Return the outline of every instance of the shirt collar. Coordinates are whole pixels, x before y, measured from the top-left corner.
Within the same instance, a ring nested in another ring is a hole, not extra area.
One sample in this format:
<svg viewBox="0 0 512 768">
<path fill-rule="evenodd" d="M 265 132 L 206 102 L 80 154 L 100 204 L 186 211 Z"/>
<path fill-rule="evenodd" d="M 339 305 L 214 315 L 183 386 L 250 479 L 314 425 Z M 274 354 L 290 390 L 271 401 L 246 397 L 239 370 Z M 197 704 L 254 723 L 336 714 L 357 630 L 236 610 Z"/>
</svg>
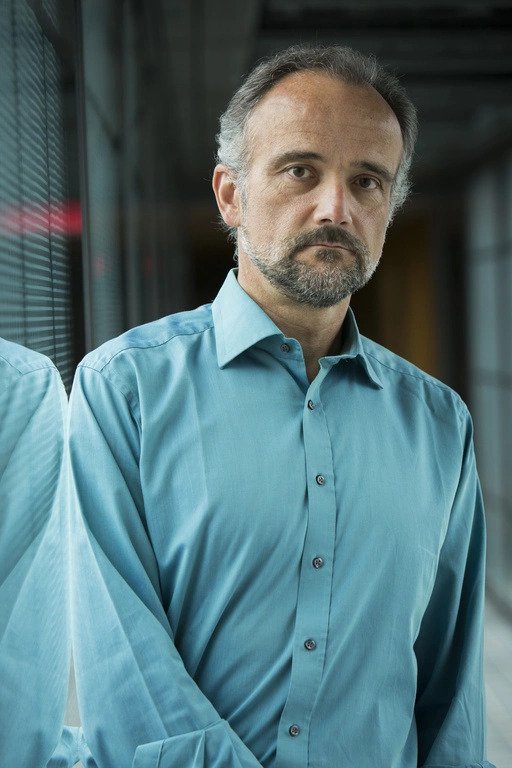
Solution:
<svg viewBox="0 0 512 768">
<path fill-rule="evenodd" d="M 284 338 L 282 332 L 264 311 L 240 286 L 237 279 L 237 269 L 232 269 L 228 274 L 219 292 L 212 305 L 212 313 L 215 330 L 216 348 L 219 367 L 224 367 L 240 354 L 264 339 L 274 336 Z M 382 388 L 382 382 L 367 356 L 363 345 L 363 341 L 352 310 L 349 308 L 344 322 L 343 349 L 340 354 L 327 358 L 334 364 L 341 360 L 358 359 L 368 377 L 373 383 Z"/>
<path fill-rule="evenodd" d="M 343 330 L 342 351 L 340 355 L 336 356 L 336 360 L 340 360 L 357 359 L 361 365 L 368 378 L 376 385 L 380 388 L 383 388 L 382 380 L 368 356 L 365 350 L 363 342 L 364 337 L 360 334 L 354 314 L 349 306 L 343 325 Z"/>
</svg>

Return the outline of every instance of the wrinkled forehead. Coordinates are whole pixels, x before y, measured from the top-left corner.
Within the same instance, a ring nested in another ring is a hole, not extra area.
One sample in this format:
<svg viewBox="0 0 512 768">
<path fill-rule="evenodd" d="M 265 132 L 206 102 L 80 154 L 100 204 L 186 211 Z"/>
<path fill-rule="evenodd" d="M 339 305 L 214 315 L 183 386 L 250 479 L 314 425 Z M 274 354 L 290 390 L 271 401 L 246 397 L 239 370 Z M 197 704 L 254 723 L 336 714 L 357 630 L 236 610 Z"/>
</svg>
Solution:
<svg viewBox="0 0 512 768">
<path fill-rule="evenodd" d="M 349 84 L 339 78 L 320 71 L 303 71 L 287 75 L 276 83 L 262 98 L 249 115 L 246 127 L 246 147 L 249 159 L 261 149 L 268 153 L 277 141 L 297 140 L 300 136 L 307 141 L 314 141 L 316 135 L 321 138 L 331 134 L 342 139 L 344 135 L 357 133 L 361 141 L 397 147 L 400 157 L 403 148 L 402 133 L 397 117 L 388 103 L 372 86 Z"/>
</svg>

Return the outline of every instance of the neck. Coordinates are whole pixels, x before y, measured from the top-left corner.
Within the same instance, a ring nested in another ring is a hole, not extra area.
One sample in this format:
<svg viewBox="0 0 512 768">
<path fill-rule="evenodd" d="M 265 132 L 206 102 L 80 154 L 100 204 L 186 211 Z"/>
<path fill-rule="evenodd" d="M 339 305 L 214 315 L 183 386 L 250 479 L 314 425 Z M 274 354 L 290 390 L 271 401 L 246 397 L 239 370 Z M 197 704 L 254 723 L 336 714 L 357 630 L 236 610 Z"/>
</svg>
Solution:
<svg viewBox="0 0 512 768">
<path fill-rule="evenodd" d="M 319 369 L 319 359 L 325 355 L 340 353 L 342 327 L 350 302 L 350 296 L 331 307 L 319 308 L 295 302 L 280 292 L 259 273 L 239 263 L 238 282 L 244 290 L 265 312 L 273 321 L 285 336 L 296 339 L 301 345 L 305 361 L 308 380 L 312 381 Z"/>
</svg>

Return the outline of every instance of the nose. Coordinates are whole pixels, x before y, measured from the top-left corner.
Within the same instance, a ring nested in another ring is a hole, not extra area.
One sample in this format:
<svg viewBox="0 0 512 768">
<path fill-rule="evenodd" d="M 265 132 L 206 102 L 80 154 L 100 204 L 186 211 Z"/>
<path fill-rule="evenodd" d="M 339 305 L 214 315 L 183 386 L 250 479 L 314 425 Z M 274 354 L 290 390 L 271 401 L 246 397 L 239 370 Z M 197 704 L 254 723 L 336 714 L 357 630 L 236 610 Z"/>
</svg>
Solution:
<svg viewBox="0 0 512 768">
<path fill-rule="evenodd" d="M 327 183 L 318 188 L 319 196 L 315 211 L 315 223 L 320 225 L 328 223 L 338 225 L 352 223 L 351 212 L 351 197 L 350 192 L 342 181 L 337 179 Z"/>
</svg>

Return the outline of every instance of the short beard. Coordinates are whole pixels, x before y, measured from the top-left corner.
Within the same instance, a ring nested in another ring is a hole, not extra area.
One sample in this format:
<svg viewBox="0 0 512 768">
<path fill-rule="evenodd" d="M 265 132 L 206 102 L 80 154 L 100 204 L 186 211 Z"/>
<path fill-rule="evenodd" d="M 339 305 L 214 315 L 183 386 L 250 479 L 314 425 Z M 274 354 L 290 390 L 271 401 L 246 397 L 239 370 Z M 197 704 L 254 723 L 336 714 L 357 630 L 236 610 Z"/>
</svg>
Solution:
<svg viewBox="0 0 512 768">
<path fill-rule="evenodd" d="M 363 242 L 345 230 L 333 225 L 325 225 L 316 229 L 288 239 L 279 247 L 280 255 L 274 260 L 267 260 L 251 247 L 244 226 L 240 227 L 238 233 L 240 244 L 253 263 L 272 285 L 295 302 L 317 308 L 324 308 L 334 306 L 360 289 L 369 281 L 377 266 L 378 261 L 372 262 L 368 248 Z M 323 247 L 316 252 L 315 259 L 323 264 L 322 268 L 317 269 L 314 265 L 295 260 L 296 254 L 304 248 L 319 243 L 336 243 L 348 249 L 350 254 L 335 248 Z"/>
</svg>

